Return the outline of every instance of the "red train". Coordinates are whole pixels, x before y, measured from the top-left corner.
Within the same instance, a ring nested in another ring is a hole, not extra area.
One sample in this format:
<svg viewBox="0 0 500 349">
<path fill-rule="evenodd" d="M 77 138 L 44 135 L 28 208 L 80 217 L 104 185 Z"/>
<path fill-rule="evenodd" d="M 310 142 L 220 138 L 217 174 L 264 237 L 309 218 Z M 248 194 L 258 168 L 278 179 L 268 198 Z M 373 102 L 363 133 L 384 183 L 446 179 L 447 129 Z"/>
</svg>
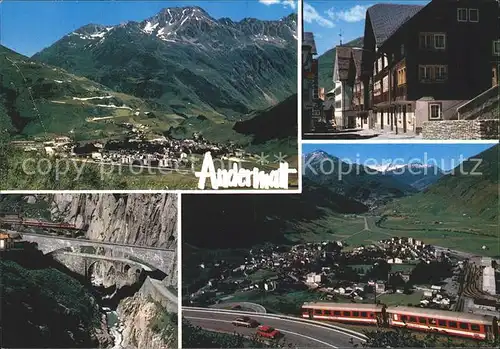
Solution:
<svg viewBox="0 0 500 349">
<path fill-rule="evenodd" d="M 69 229 L 80 230 L 75 224 L 66 223 L 62 222 L 57 223 L 39 220 L 33 219 L 27 219 L 13 215 L 7 215 L 0 218 L 0 223 L 15 224 L 26 226 L 30 226 L 46 228 Z"/>
<path fill-rule="evenodd" d="M 309 302 L 302 305 L 302 317 L 317 320 L 321 320 L 383 326 L 388 327 L 405 327 L 409 329 L 424 331 L 435 331 L 446 335 L 470 338 L 481 340 L 492 340 L 499 337 L 498 317 L 431 309 L 401 306 L 390 306 L 370 304 L 339 303 L 325 302 Z"/>
</svg>

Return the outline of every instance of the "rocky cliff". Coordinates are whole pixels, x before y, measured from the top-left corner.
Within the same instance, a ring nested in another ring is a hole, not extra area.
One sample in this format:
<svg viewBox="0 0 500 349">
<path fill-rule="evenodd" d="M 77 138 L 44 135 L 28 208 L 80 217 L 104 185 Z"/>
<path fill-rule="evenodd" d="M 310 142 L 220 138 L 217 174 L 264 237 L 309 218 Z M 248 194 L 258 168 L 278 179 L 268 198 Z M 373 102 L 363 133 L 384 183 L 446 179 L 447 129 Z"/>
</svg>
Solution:
<svg viewBox="0 0 500 349">
<path fill-rule="evenodd" d="M 120 320 L 119 330 L 121 334 L 121 346 L 124 348 L 143 348 L 156 349 L 173 348 L 177 347 L 177 327 L 174 318 L 176 314 L 169 315 L 162 307 L 150 299 L 137 294 L 132 297 L 122 300 L 117 309 Z"/>
<path fill-rule="evenodd" d="M 173 194 L 55 194 L 47 198 L 49 201 L 52 219 L 74 224 L 86 229 L 86 237 L 90 239 L 143 246 L 176 249 L 177 243 L 177 195 Z M 93 276 L 107 287 L 115 283 L 118 287 L 135 282 L 134 274 L 131 278 L 124 278 L 111 263 L 99 262 L 92 271 Z M 168 285 L 177 285 L 177 262 L 172 265 L 165 281 Z M 119 252 L 101 251 L 101 254 L 117 257 L 123 257 Z"/>
<path fill-rule="evenodd" d="M 88 227 L 86 235 L 89 239 L 154 247 L 169 248 L 176 248 L 177 232 L 177 196 L 173 194 L 79 194 L 54 194 L 52 198 L 51 213 L 53 219 L 61 220 L 84 227 Z"/>
</svg>

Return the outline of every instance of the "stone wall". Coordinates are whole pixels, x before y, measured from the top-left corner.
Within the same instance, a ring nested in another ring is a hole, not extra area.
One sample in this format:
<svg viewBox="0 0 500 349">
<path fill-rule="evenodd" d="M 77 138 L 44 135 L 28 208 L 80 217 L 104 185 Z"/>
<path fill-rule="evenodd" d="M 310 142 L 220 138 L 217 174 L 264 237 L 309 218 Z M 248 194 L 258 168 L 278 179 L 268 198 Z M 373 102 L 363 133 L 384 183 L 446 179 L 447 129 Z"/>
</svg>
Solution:
<svg viewBox="0 0 500 349">
<path fill-rule="evenodd" d="M 147 277 L 138 293 L 145 299 L 149 296 L 150 297 L 157 302 L 158 302 L 168 311 L 177 313 L 178 309 L 178 301 L 176 295 L 170 294 L 169 290 L 166 290 L 164 285 L 158 280 L 154 280 L 149 277 Z"/>
<path fill-rule="evenodd" d="M 457 139 L 466 140 L 478 140 L 499 139 L 499 130 L 500 124 L 498 119 L 478 119 L 476 120 L 458 120 L 432 121 L 424 122 L 422 131 L 423 139 L 440 140 L 453 140 Z"/>
</svg>

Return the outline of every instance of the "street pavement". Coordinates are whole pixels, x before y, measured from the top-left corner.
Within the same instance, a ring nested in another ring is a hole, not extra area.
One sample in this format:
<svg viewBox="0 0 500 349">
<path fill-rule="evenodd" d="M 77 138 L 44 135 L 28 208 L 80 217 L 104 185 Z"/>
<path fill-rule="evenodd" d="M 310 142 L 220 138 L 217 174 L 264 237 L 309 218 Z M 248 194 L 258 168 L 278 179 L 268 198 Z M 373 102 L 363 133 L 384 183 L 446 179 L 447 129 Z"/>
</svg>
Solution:
<svg viewBox="0 0 500 349">
<path fill-rule="evenodd" d="M 267 325 L 273 327 L 283 333 L 286 344 L 290 344 L 294 346 L 322 348 L 353 348 L 356 344 L 360 348 L 362 341 L 350 334 L 332 328 L 324 327 L 320 325 L 299 321 L 302 319 L 292 320 L 281 318 L 272 318 L 265 314 L 256 314 L 247 314 L 263 325 Z M 221 312 L 215 309 L 206 309 L 200 310 L 183 307 L 183 316 L 190 321 L 193 325 L 198 326 L 207 330 L 230 333 L 238 333 L 248 337 L 253 337 L 257 330 L 234 326 L 230 323 L 240 315 L 236 313 Z"/>
</svg>

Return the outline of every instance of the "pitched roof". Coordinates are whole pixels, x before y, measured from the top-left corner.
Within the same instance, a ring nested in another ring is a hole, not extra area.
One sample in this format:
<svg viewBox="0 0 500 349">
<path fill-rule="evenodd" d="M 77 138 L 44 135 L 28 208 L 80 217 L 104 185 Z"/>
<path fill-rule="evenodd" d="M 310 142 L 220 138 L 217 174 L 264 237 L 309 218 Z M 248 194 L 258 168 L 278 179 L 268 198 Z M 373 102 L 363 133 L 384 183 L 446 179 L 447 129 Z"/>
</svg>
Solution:
<svg viewBox="0 0 500 349">
<path fill-rule="evenodd" d="M 312 49 L 312 54 L 315 55 L 317 54 L 316 44 L 315 43 L 314 34 L 311 32 L 304 32 L 303 41 L 302 45 L 305 46 L 310 46 Z"/>
<path fill-rule="evenodd" d="M 356 75 L 357 77 L 361 76 L 361 65 L 362 55 L 363 51 L 360 49 L 355 49 L 355 47 L 352 51 L 352 54 L 356 70 Z"/>
<path fill-rule="evenodd" d="M 367 9 L 367 14 L 370 19 L 374 34 L 377 46 L 379 47 L 401 26 L 426 6 L 418 5 L 388 4 L 376 4 Z"/>
</svg>

